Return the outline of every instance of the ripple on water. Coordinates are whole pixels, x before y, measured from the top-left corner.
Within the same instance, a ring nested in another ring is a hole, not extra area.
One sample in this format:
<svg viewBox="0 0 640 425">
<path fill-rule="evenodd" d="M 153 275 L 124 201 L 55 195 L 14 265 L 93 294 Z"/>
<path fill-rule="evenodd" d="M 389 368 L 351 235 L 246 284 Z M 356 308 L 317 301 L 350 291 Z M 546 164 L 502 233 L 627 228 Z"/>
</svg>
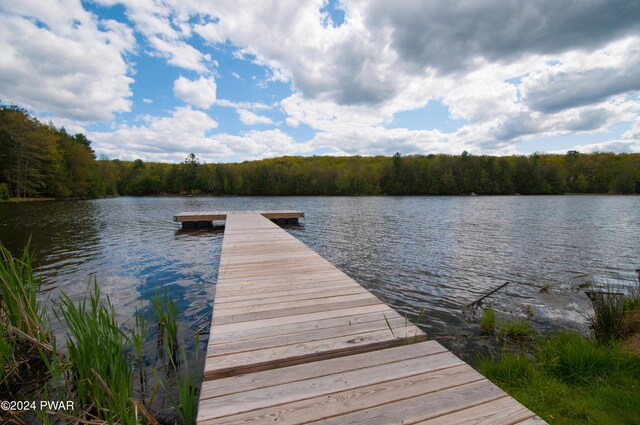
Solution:
<svg viewBox="0 0 640 425">
<path fill-rule="evenodd" d="M 588 311 L 588 301 L 583 294 L 571 292 L 571 281 L 586 273 L 601 278 L 633 280 L 633 272 L 640 264 L 640 197 L 596 196 L 562 197 L 403 197 L 119 198 L 85 201 L 0 205 L 0 241 L 16 252 L 32 234 L 32 247 L 38 252 L 39 270 L 49 297 L 55 299 L 62 290 L 74 298 L 83 295 L 89 276 L 95 275 L 104 293 L 109 295 L 122 322 L 130 319 L 137 308 L 150 315 L 149 300 L 158 289 L 167 288 L 178 302 L 182 341 L 192 347 L 192 327 L 210 315 L 223 232 L 222 227 L 184 232 L 171 219 L 176 212 L 192 210 L 233 210 L 298 209 L 307 213 L 302 226 L 291 226 L 286 229 L 400 312 L 414 319 L 423 306 L 426 310 L 424 329 L 432 336 L 446 338 L 473 334 L 478 326 L 463 322 L 461 307 L 507 281 L 512 283 L 491 301 L 500 314 L 522 317 L 529 304 L 535 313 L 535 324 L 545 328 L 572 327 L 585 330 L 584 311 Z M 557 284 L 549 294 L 538 293 L 546 281 Z M 459 344 L 464 352 L 469 344 Z"/>
</svg>

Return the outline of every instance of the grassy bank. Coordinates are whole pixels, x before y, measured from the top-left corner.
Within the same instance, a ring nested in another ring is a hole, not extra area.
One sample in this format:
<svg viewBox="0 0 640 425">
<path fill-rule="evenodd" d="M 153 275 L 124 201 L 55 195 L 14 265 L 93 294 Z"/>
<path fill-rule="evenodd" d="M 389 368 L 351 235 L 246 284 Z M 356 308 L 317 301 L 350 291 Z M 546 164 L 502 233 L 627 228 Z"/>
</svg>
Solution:
<svg viewBox="0 0 640 425">
<path fill-rule="evenodd" d="M 537 343 L 533 355 L 515 354 L 505 354 L 500 360 L 482 360 L 479 365 L 479 371 L 520 402 L 551 424 L 629 424 L 640 423 L 640 407 L 637 402 L 640 389 L 640 355 L 623 350 L 620 343 L 600 345 L 575 333 L 563 332 Z"/>
<path fill-rule="evenodd" d="M 640 351 L 635 343 L 640 335 L 640 297 L 635 289 L 592 284 L 587 292 L 594 308 L 590 320 L 593 336 L 586 338 L 574 332 L 564 331 L 543 339 L 528 331 L 526 344 L 519 344 L 517 350 L 510 350 L 506 344 L 502 354 L 496 358 L 485 358 L 479 361 L 479 371 L 520 402 L 551 424 L 640 424 L 640 407 L 638 403 L 640 390 Z M 495 324 L 494 311 L 486 308 L 480 325 L 485 333 L 498 329 L 497 337 L 503 340 L 518 339 L 522 342 L 522 333 L 513 330 L 526 328 L 521 321 L 519 325 Z"/>
</svg>

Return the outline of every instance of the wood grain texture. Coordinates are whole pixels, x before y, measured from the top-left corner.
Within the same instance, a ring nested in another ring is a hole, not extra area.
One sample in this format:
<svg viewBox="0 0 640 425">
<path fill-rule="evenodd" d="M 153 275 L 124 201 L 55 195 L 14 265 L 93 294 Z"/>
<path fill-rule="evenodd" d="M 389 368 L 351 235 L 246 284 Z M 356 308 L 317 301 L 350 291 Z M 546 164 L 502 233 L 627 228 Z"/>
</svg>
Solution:
<svg viewBox="0 0 640 425">
<path fill-rule="evenodd" d="M 420 329 L 405 321 L 377 298 L 295 238 L 260 214 L 248 213 L 226 213 L 225 235 L 223 239 L 205 371 L 205 380 L 225 376 L 293 365 L 301 361 L 319 360 L 397 345 L 409 340 L 423 340 L 427 337 Z"/>
<path fill-rule="evenodd" d="M 435 341 L 429 341 L 425 343 L 394 347 L 386 350 L 383 357 L 376 351 L 364 353 L 352 356 L 344 356 L 320 362 L 314 362 L 281 369 L 264 371 L 252 374 L 240 375 L 222 380 L 204 381 L 202 387 L 202 398 L 211 398 L 259 388 L 307 380 L 332 374 L 339 374 L 343 372 L 373 367 L 390 363 L 394 363 L 412 359 L 434 355 L 447 352 L 445 348 Z"/>
<path fill-rule="evenodd" d="M 197 424 L 276 423 L 282 424 L 319 423 L 337 424 L 434 423 L 511 424 L 540 419 L 435 341 L 427 341 L 424 333 L 338 269 L 261 214 L 249 212 L 238 213 L 224 212 L 226 223 L 217 282 L 197 420 Z M 184 217 L 202 217 L 208 213 L 185 213 Z"/>
<path fill-rule="evenodd" d="M 497 425 L 511 425 L 535 417 L 532 412 L 512 398 L 505 395 L 504 397 L 466 409 L 417 423 L 427 425 L 482 425 L 486 424 Z"/>
</svg>

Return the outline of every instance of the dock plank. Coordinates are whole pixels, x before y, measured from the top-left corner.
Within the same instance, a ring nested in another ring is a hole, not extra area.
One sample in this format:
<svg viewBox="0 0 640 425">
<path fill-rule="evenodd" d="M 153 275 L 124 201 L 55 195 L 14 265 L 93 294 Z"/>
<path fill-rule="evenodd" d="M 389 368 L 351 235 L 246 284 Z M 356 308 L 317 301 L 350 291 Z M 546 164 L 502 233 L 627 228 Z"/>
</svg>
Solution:
<svg viewBox="0 0 640 425">
<path fill-rule="evenodd" d="M 326 359 L 334 356 L 398 344 L 407 338 L 425 339 L 424 332 L 410 323 L 402 324 L 400 317 L 377 298 L 295 238 L 260 214 L 247 213 L 237 214 L 227 213 L 216 289 L 209 348 L 205 369 L 205 379 L 222 375 L 226 376 L 280 365 L 290 365 L 304 358 Z M 279 341 L 276 337 L 283 334 L 272 328 L 286 326 L 303 329 L 308 327 L 305 323 L 340 318 L 342 323 L 359 323 L 358 317 L 378 312 L 378 320 L 360 328 L 363 332 L 357 335 L 347 326 L 326 327 L 320 332 L 308 332 L 308 336 L 294 335 Z M 245 331 L 262 340 L 251 350 L 249 343 L 237 344 L 241 340 L 233 339 Z M 215 351 L 215 345 L 235 341 L 235 351 Z M 273 293 L 289 293 L 302 290 L 302 293 L 264 300 L 264 296 Z M 385 320 L 394 320 L 391 331 Z M 226 303 L 227 298 L 234 303 Z"/>
<path fill-rule="evenodd" d="M 539 420 L 536 416 L 435 341 L 426 341 L 426 334 L 405 319 L 352 279 L 270 220 L 276 218 L 288 218 L 286 210 L 270 216 L 268 212 L 182 213 L 181 217 L 226 220 L 211 326 L 199 403 L 197 424 L 270 423 L 276 421 L 283 424 L 312 423 L 496 423 L 503 424 Z"/>
</svg>

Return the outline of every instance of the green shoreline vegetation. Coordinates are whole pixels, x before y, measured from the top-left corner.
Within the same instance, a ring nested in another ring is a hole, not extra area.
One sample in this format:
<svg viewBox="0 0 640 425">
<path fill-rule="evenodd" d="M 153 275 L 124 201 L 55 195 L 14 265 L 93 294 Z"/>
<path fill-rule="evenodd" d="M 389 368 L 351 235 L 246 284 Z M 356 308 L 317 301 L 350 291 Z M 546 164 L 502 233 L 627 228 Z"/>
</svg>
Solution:
<svg viewBox="0 0 640 425">
<path fill-rule="evenodd" d="M 237 163 L 203 163 L 192 153 L 180 164 L 97 159 L 86 136 L 82 134 L 70 135 L 65 129 L 42 123 L 20 107 L 0 105 L 0 201 L 13 198 L 89 198 L 124 195 L 370 195 L 453 195 L 474 194 L 483 195 L 593 193 L 640 194 L 640 154 L 584 153 L 570 151 L 565 154 L 534 154 L 527 156 L 500 156 L 474 155 L 464 152 L 460 155 L 431 154 L 402 156 L 348 157 L 319 156 L 305 157 L 284 157 Z"/>
<path fill-rule="evenodd" d="M 480 325 L 483 334 L 494 333 L 503 345 L 502 353 L 492 358 L 481 358 L 478 365 L 480 372 L 517 400 L 551 424 L 623 424 L 640 423 L 640 409 L 638 405 L 638 393 L 640 386 L 640 289 L 630 289 L 619 284 L 606 284 L 600 285 L 590 282 L 587 293 L 591 300 L 594 309 L 590 319 L 593 336 L 586 338 L 572 331 L 563 331 L 544 337 L 537 334 L 526 321 L 515 321 L 499 322 L 495 317 L 495 311 L 490 307 L 483 307 Z"/>
<path fill-rule="evenodd" d="M 74 409 L 52 412 L 35 409 L 21 412 L 4 411 L 0 414 L 19 423 L 38 420 L 46 424 L 74 422 L 80 423 L 139 424 L 180 423 L 187 425 L 195 423 L 199 386 L 197 368 L 188 366 L 186 352 L 183 348 L 180 357 L 177 339 L 177 309 L 168 292 L 157 293 L 151 302 L 155 317 L 163 323 L 155 323 L 157 330 L 157 358 L 163 359 L 164 371 L 147 366 L 143 344 L 150 335 L 150 323 L 136 310 L 135 324 L 128 329 L 115 321 L 115 309 L 108 297 L 103 297 L 95 279 L 89 286 L 82 300 L 74 301 L 64 293 L 53 303 L 53 314 L 66 328 L 65 350 L 59 350 L 57 340 L 50 330 L 49 304 L 39 299 L 41 282 L 34 272 L 33 257 L 28 244 L 19 258 L 14 256 L 0 244 L 0 376 L 0 398 L 4 400 L 63 400 L 73 402 Z M 154 415 L 152 407 L 159 387 L 165 391 L 165 399 L 174 406 L 160 422 Z M 148 372 L 153 372 L 155 383 L 152 387 L 148 382 Z M 196 347 L 200 343 L 196 336 Z"/>
</svg>

